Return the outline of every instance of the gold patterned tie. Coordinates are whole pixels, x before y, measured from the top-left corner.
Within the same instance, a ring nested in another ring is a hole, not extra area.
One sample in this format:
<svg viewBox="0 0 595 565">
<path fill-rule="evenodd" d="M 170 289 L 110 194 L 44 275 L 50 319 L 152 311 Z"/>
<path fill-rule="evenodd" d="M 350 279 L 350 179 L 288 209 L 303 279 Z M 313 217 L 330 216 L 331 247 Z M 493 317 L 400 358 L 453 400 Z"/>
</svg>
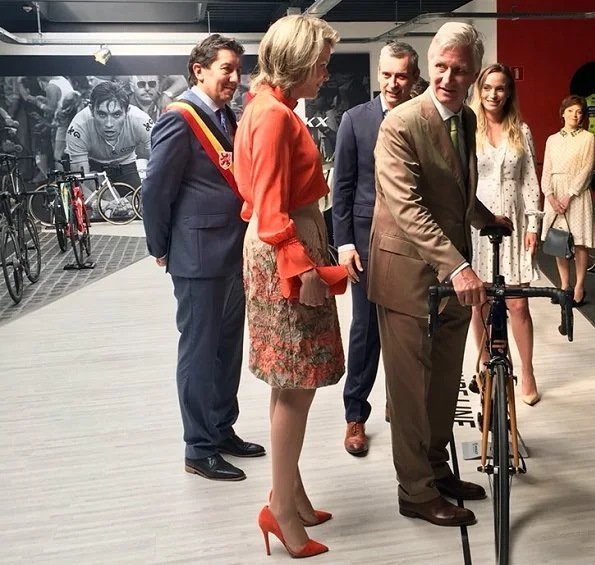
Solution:
<svg viewBox="0 0 595 565">
<path fill-rule="evenodd" d="M 454 115 L 449 118 L 449 129 L 450 137 L 456 152 L 460 159 L 459 141 L 458 126 L 459 115 Z"/>
</svg>

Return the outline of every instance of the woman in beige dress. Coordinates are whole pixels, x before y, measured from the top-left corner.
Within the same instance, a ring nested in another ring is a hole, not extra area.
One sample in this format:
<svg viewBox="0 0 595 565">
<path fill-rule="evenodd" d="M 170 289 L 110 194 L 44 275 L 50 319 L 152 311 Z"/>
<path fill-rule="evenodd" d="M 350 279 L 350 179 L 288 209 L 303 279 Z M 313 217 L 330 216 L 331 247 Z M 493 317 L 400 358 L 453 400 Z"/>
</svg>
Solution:
<svg viewBox="0 0 595 565">
<path fill-rule="evenodd" d="M 560 115 L 564 124 L 562 129 L 548 138 L 546 144 L 541 186 L 545 197 L 545 215 L 542 226 L 542 240 L 544 240 L 550 226 L 571 231 L 575 245 L 575 260 L 576 281 L 574 287 L 574 300 L 576 306 L 581 306 L 585 300 L 584 284 L 588 263 L 588 248 L 594 247 L 593 230 L 593 212 L 591 196 L 588 189 L 595 162 L 595 136 L 581 127 L 586 113 L 586 103 L 583 97 L 570 95 L 561 102 Z M 570 288 L 570 261 L 564 258 L 556 257 L 556 261 L 562 288 Z"/>
</svg>

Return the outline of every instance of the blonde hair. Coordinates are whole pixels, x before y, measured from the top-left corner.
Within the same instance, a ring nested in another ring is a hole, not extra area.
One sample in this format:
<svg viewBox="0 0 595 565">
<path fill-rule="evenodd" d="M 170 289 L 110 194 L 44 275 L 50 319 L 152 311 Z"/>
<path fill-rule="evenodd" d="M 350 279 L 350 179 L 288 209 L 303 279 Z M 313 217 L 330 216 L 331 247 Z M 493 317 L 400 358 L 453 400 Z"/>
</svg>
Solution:
<svg viewBox="0 0 595 565">
<path fill-rule="evenodd" d="M 447 22 L 441 26 L 433 38 L 428 51 L 428 61 L 433 55 L 435 50 L 451 49 L 457 47 L 462 48 L 467 47 L 471 48 L 473 57 L 474 67 L 473 71 L 478 72 L 481 67 L 484 53 L 484 46 L 480 35 L 476 28 L 472 25 L 460 22 Z"/>
<path fill-rule="evenodd" d="M 339 34 L 325 21 L 316 17 L 304 15 L 290 15 L 277 20 L 267 31 L 260 44 L 258 52 L 258 65 L 250 85 L 253 91 L 263 84 L 279 87 L 287 94 L 294 87 L 303 83 L 311 77 L 316 69 L 316 63 L 326 44 L 333 48 L 339 40 Z"/>
<path fill-rule="evenodd" d="M 481 93 L 487 77 L 493 73 L 501 73 L 505 76 L 508 97 L 503 107 L 503 131 L 508 140 L 509 145 L 516 155 L 521 155 L 525 152 L 524 137 L 522 129 L 522 119 L 520 114 L 516 92 L 516 85 L 511 71 L 508 66 L 496 63 L 485 67 L 481 72 L 473 87 L 473 93 L 470 105 L 477 117 L 476 139 L 478 152 L 482 153 L 487 137 L 487 121 L 481 99 Z"/>
</svg>

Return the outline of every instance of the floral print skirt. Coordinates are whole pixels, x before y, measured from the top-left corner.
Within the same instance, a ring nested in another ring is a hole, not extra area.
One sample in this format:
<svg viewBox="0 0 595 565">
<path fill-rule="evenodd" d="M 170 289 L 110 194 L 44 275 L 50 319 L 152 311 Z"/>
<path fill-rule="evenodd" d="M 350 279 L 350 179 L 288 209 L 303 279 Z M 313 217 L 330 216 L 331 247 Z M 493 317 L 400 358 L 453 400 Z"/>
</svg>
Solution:
<svg viewBox="0 0 595 565">
<path fill-rule="evenodd" d="M 257 233 L 257 220 L 254 214 L 248 227 L 244 243 L 244 284 L 246 292 L 246 306 L 250 339 L 249 358 L 249 367 L 256 377 L 277 388 L 290 389 L 294 388 L 311 389 L 336 384 L 344 373 L 344 357 L 335 300 L 330 296 L 321 307 L 305 306 L 294 300 L 285 299 L 281 293 L 281 282 L 277 271 L 276 248 L 259 240 Z M 325 223 L 317 203 L 298 208 L 290 213 L 300 238 L 313 261 L 320 266 L 329 264 L 328 241 Z"/>
</svg>

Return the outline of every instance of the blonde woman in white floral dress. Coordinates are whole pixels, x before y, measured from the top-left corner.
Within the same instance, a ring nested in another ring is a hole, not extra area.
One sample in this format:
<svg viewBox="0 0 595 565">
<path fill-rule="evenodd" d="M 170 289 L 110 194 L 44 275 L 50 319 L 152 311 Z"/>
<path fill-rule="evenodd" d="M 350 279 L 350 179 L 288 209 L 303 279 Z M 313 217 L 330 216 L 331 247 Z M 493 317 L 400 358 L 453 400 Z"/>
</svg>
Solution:
<svg viewBox="0 0 595 565">
<path fill-rule="evenodd" d="M 542 190 L 545 196 L 545 215 L 542 227 L 542 239 L 545 239 L 547 231 L 551 225 L 572 232 L 575 245 L 575 260 L 576 281 L 573 289 L 575 305 L 580 306 L 586 301 L 584 285 L 588 261 L 588 248 L 594 247 L 593 230 L 593 211 L 591 195 L 588 189 L 595 162 L 595 136 L 580 127 L 586 114 L 586 101 L 580 96 L 568 96 L 561 103 L 560 113 L 564 126 L 558 133 L 552 135 L 547 139 L 544 160 L 542 179 Z M 556 258 L 561 288 L 571 287 L 570 276 L 570 261 L 564 258 Z"/>
<path fill-rule="evenodd" d="M 537 243 L 538 221 L 537 216 L 526 213 L 538 210 L 540 202 L 539 187 L 535 167 L 535 154 L 532 137 L 528 126 L 522 122 L 519 114 L 514 80 L 508 66 L 493 64 L 483 69 L 475 84 L 471 106 L 478 117 L 477 140 L 478 171 L 479 175 L 477 195 L 484 205 L 495 214 L 508 216 L 515 226 L 512 235 L 504 238 L 500 250 L 500 273 L 504 275 L 507 285 L 527 285 L 540 277 L 535 262 Z M 522 385 L 522 400 L 532 406 L 540 400 L 533 369 L 533 324 L 529 309 L 528 299 L 507 299 L 513 335 L 518 348 L 521 361 Z M 473 230 L 473 269 L 482 280 L 489 284 L 493 281 L 492 264 L 492 246 L 487 237 L 480 237 L 478 230 Z M 472 326 L 478 348 L 482 347 L 485 320 L 488 308 L 473 307 Z M 483 354 L 483 361 L 487 360 L 487 354 Z"/>
</svg>

